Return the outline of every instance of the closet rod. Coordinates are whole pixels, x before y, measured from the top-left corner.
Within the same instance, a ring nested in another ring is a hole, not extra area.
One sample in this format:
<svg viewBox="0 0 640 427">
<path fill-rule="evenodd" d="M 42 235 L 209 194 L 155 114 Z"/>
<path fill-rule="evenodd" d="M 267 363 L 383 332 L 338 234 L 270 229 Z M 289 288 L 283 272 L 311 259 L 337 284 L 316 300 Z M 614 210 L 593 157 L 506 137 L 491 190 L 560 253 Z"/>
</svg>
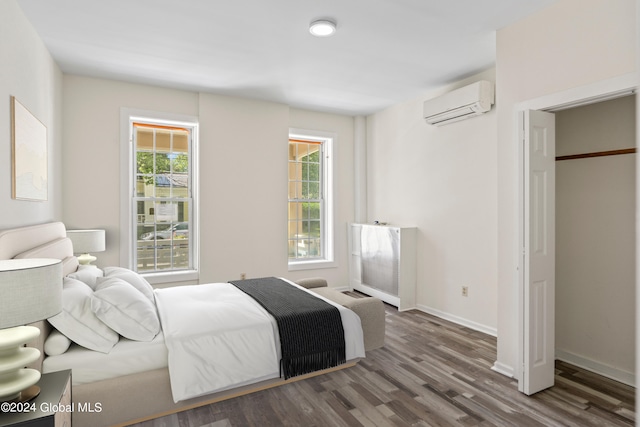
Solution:
<svg viewBox="0 0 640 427">
<path fill-rule="evenodd" d="M 597 157 L 617 155 L 628 154 L 632 154 L 636 153 L 636 148 L 629 148 L 627 149 L 623 149 L 607 151 L 589 153 L 572 155 L 560 156 L 556 157 L 556 161 L 577 159 Z"/>
</svg>

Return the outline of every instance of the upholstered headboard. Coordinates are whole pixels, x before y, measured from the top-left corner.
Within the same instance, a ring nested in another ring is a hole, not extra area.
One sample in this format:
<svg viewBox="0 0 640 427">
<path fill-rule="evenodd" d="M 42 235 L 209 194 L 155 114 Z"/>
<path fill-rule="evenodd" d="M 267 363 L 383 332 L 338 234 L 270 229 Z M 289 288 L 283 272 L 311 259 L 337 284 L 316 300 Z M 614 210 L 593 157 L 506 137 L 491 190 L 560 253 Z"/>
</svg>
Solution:
<svg viewBox="0 0 640 427">
<path fill-rule="evenodd" d="M 70 239 L 66 238 L 66 229 L 63 223 L 59 222 L 55 222 L 10 229 L 0 231 L 0 259 L 25 258 L 51 258 L 63 260 L 63 274 L 67 275 L 77 270 L 78 264 L 77 258 L 73 254 L 73 247 Z"/>
<path fill-rule="evenodd" d="M 51 258 L 63 260 L 63 276 L 69 274 L 77 270 L 78 260 L 73 254 L 73 247 L 70 239 L 66 238 L 66 228 L 62 222 L 52 222 L 0 231 L 0 259 L 25 258 Z M 50 325 L 45 321 L 32 324 L 42 330 L 41 334 L 35 342 L 28 345 L 39 349 L 41 353 L 40 359 L 29 366 L 40 370 L 42 365 L 44 342 L 51 329 Z"/>
</svg>

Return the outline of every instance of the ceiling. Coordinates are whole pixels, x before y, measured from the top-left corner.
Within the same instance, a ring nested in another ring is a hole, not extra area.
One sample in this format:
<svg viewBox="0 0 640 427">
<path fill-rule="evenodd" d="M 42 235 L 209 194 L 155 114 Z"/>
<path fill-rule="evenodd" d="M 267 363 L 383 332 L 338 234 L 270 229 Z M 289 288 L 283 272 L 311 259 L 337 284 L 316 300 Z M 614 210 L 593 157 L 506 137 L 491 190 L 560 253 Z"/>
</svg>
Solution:
<svg viewBox="0 0 640 427">
<path fill-rule="evenodd" d="M 366 115 L 429 90 L 474 74 L 493 66 L 495 59 L 495 31 L 551 4 L 557 0 L 148 0 L 16 0 L 61 68 L 65 73 L 267 100 L 301 108 L 355 115 Z M 337 23 L 338 31 L 333 37 L 317 38 L 308 33 L 309 22 L 327 17 Z"/>
</svg>

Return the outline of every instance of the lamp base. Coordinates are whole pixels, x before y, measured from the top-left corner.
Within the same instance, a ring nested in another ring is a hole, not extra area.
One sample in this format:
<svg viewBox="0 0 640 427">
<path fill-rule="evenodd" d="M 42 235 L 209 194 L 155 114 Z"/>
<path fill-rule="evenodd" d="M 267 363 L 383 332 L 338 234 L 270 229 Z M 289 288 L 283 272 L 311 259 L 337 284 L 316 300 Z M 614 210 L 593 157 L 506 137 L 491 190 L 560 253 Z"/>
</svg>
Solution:
<svg viewBox="0 0 640 427">
<path fill-rule="evenodd" d="M 24 403 L 28 402 L 34 399 L 39 395 L 41 390 L 39 386 L 33 385 L 20 392 L 20 396 L 13 399 L 8 402 Z"/>
<path fill-rule="evenodd" d="M 41 377 L 40 372 L 34 369 L 27 369 L 23 367 L 39 359 L 40 353 L 38 349 L 29 347 L 24 347 L 24 344 L 38 337 L 40 333 L 39 329 L 32 326 L 19 326 L 0 330 L 0 402 L 9 401 L 21 398 L 21 393 L 37 383 Z M 32 391 L 24 394 L 31 395 Z"/>
<path fill-rule="evenodd" d="M 80 265 L 93 265 L 90 263 L 94 261 L 98 258 L 87 253 L 86 253 L 77 257 L 78 261 Z"/>
</svg>

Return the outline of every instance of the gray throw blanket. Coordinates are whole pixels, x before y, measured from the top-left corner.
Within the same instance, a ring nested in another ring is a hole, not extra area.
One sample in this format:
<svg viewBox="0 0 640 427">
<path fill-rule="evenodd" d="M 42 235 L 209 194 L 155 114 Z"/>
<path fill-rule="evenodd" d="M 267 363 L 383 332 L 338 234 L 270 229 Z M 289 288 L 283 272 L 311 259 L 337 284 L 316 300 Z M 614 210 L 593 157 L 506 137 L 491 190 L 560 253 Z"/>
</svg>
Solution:
<svg viewBox="0 0 640 427">
<path fill-rule="evenodd" d="M 278 278 L 268 277 L 229 282 L 253 298 L 273 316 L 277 323 L 280 337 L 282 358 L 281 363 L 281 373 L 285 379 L 342 364 L 346 362 L 344 332 L 339 310 L 330 304 Z"/>
</svg>

